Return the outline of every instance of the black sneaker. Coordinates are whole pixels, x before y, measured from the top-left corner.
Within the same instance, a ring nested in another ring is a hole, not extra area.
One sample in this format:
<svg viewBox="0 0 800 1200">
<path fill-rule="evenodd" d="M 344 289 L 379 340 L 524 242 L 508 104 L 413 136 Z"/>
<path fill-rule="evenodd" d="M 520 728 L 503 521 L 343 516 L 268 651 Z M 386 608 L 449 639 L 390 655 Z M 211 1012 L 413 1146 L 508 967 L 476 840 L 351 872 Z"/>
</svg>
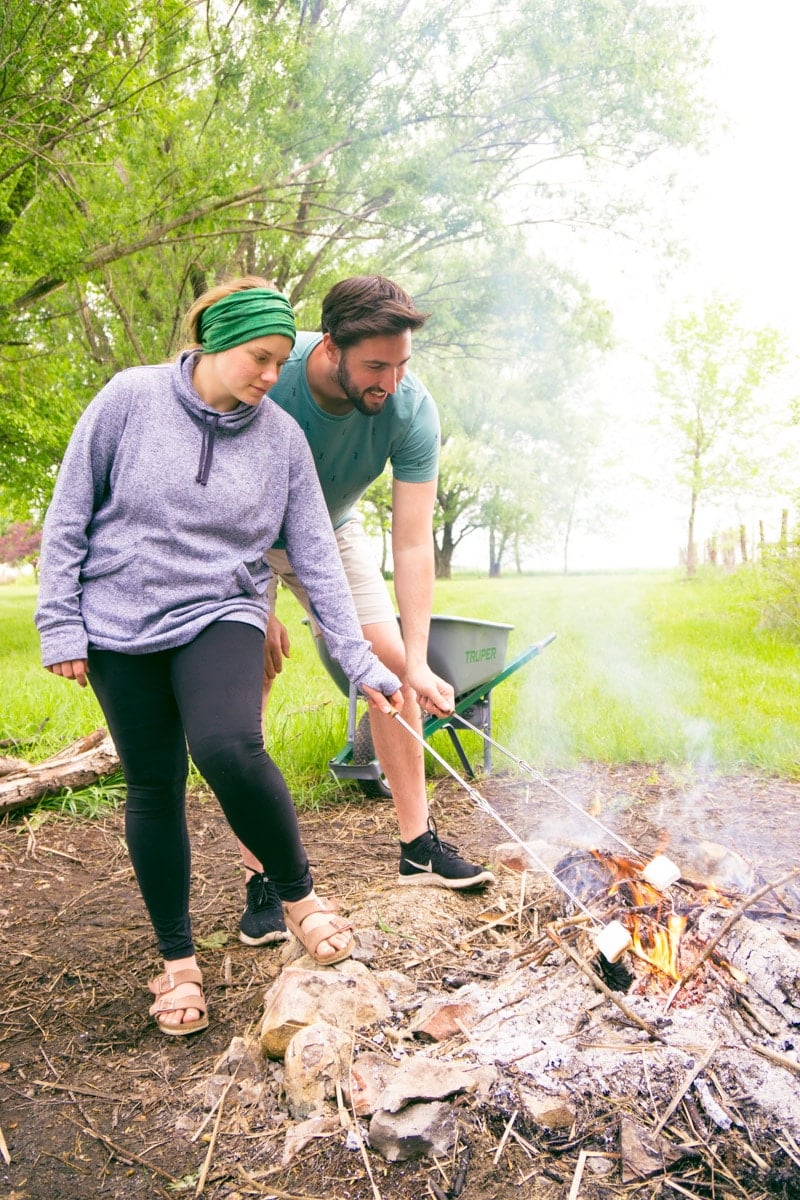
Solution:
<svg viewBox="0 0 800 1200">
<path fill-rule="evenodd" d="M 495 880 L 491 872 L 468 862 L 460 856 L 454 846 L 440 840 L 435 823 L 431 818 L 428 831 L 409 843 L 401 843 L 401 854 L 398 881 L 401 885 L 418 885 L 436 886 L 452 889 L 463 889 L 481 887 Z"/>
<path fill-rule="evenodd" d="M 249 946 L 259 946 L 284 941 L 290 937 L 285 922 L 282 902 L 274 886 L 265 874 L 254 874 L 246 884 L 247 899 L 246 906 L 240 921 L 239 930 L 240 941 Z"/>
</svg>

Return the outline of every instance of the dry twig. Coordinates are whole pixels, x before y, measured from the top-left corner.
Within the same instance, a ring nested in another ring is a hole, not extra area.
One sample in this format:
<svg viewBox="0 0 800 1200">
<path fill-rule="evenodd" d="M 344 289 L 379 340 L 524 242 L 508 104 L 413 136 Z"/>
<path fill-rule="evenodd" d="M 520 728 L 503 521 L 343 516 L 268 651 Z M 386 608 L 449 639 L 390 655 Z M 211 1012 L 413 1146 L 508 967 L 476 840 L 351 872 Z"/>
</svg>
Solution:
<svg viewBox="0 0 800 1200">
<path fill-rule="evenodd" d="M 102 1143 L 114 1157 L 129 1165 L 137 1164 L 173 1184 L 178 1184 L 178 1180 L 167 1172 L 136 1153 L 118 1145 L 107 1136 L 87 1123 L 83 1125 L 67 1114 L 66 1119 L 83 1133 L 94 1138 Z"/>
<path fill-rule="evenodd" d="M 352 1133 L 357 1142 L 371 1186 L 374 1200 L 383 1200 L 375 1182 L 364 1143 L 358 1125 L 358 1121 L 353 1100 L 354 1090 L 352 1078 L 352 1068 L 354 1043 L 351 1043 L 351 1051 L 349 1069 L 349 1084 L 351 1097 L 352 1115 L 351 1121 L 344 1104 L 341 1086 L 337 1079 L 336 1086 L 336 1096 L 340 1117 L 347 1116 L 347 1123 L 345 1127 Z"/>
<path fill-rule="evenodd" d="M 493 1165 L 497 1165 L 501 1157 L 511 1131 L 518 1115 L 518 1110 L 515 1109 L 506 1125 L 496 1152 L 493 1159 Z"/>
</svg>

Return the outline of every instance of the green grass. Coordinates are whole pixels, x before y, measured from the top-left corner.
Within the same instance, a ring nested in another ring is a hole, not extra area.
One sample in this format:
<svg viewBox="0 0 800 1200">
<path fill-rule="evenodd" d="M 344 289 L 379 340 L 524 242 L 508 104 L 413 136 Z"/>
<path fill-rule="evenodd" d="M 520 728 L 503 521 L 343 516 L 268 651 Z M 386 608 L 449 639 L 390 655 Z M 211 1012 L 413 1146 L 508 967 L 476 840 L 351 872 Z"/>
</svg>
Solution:
<svg viewBox="0 0 800 1200">
<path fill-rule="evenodd" d="M 695 768 L 730 770 L 753 767 L 789 776 L 800 775 L 800 695 L 797 688 L 800 647 L 759 628 L 759 608 L 749 578 L 704 574 L 691 581 L 667 572 L 524 578 L 439 585 L 436 608 L 515 623 L 509 646 L 513 654 L 551 629 L 559 635 L 550 648 L 495 692 L 495 730 L 518 755 L 541 767 L 571 765 L 580 761 L 668 763 Z"/>
<path fill-rule="evenodd" d="M 745 572 L 733 578 L 709 573 L 691 581 L 667 572 L 456 579 L 437 583 L 435 612 L 511 623 L 507 661 L 552 631 L 558 635 L 552 644 L 492 692 L 494 737 L 541 770 L 587 761 L 664 764 L 691 771 L 754 768 L 793 777 L 800 775 L 800 693 L 797 686 L 800 647 L 760 628 L 755 582 Z M 281 592 L 279 614 L 289 628 L 293 655 L 275 686 L 267 719 L 267 741 L 300 806 L 315 805 L 342 791 L 325 766 L 346 741 L 346 701 L 322 668 L 298 606 L 287 592 Z M 32 618 L 36 592 L 31 584 L 0 588 L 0 685 L 3 697 L 0 736 L 36 740 L 19 751 L 30 759 L 43 757 L 104 722 L 92 694 L 42 671 Z M 438 733 L 432 744 L 455 764 L 447 735 Z M 467 733 L 463 740 L 471 757 L 480 760 L 480 739 Z M 429 760 L 431 777 L 443 771 Z"/>
</svg>

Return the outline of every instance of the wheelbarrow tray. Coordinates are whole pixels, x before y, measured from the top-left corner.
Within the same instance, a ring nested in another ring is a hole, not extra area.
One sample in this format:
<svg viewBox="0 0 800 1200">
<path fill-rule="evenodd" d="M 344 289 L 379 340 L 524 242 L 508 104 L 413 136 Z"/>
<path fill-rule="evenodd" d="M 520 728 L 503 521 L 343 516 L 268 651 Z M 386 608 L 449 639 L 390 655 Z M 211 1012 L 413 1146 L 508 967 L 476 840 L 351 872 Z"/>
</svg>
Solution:
<svg viewBox="0 0 800 1200">
<path fill-rule="evenodd" d="M 456 695 L 463 694 L 489 680 L 504 668 L 509 635 L 514 625 L 454 616 L 433 614 L 431 618 L 428 645 L 428 662 L 432 670 L 452 686 Z M 349 697 L 350 685 L 340 666 L 330 655 L 322 636 L 315 636 L 316 649 L 325 668 L 342 693 Z"/>
<path fill-rule="evenodd" d="M 455 697 L 454 713 L 442 718 L 431 716 L 424 717 L 422 732 L 426 739 L 442 728 L 448 732 L 462 765 L 470 776 L 475 774 L 457 737 L 458 716 L 462 715 L 487 733 L 491 734 L 491 691 L 544 650 L 556 637 L 554 632 L 531 646 L 505 665 L 509 634 L 515 626 L 509 624 L 435 614 L 431 618 L 428 661 L 432 669 L 453 686 Z M 358 696 L 337 664 L 330 657 L 323 639 L 315 636 L 315 643 L 322 662 L 342 692 L 349 697 L 348 742 L 327 764 L 336 780 L 350 780 L 358 782 L 365 794 L 387 796 L 391 794 L 368 738 L 369 753 L 355 761 L 354 746 L 357 739 L 356 710 Z M 490 771 L 490 749 L 487 742 L 484 746 L 484 771 Z"/>
</svg>

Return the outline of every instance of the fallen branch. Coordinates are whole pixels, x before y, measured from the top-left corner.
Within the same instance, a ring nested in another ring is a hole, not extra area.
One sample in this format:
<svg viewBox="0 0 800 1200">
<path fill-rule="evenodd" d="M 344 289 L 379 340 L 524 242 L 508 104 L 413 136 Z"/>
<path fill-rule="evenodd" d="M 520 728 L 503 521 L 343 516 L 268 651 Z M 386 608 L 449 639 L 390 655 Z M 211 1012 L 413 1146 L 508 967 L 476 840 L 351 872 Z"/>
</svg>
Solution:
<svg viewBox="0 0 800 1200">
<path fill-rule="evenodd" d="M 64 790 L 84 787 L 118 770 L 120 761 L 112 740 L 104 729 L 98 729 L 91 734 L 76 741 L 41 762 L 32 765 L 23 763 L 24 769 L 15 771 L 0 780 L 0 815 L 21 808 L 30 806 L 43 796 Z"/>
<path fill-rule="evenodd" d="M 7 776 L 14 773 L 30 769 L 31 764 L 25 760 L 8 755 L 0 755 L 0 776 Z"/>
</svg>

